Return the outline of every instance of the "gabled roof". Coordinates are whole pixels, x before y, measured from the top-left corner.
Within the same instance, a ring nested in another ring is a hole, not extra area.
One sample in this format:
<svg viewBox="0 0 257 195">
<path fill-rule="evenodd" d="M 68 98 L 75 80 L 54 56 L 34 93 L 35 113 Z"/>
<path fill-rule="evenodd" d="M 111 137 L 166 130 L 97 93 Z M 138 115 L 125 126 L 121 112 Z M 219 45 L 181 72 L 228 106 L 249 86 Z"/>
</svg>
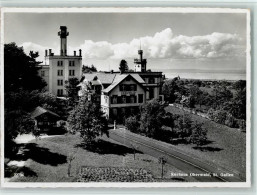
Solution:
<svg viewBox="0 0 257 195">
<path fill-rule="evenodd" d="M 31 117 L 34 118 L 35 118 L 45 113 L 48 113 L 54 116 L 59 117 L 61 117 L 59 115 L 49 110 L 43 108 L 39 106 L 37 107 L 36 108 L 31 114 Z"/>
<path fill-rule="evenodd" d="M 111 92 L 114 88 L 126 78 L 129 76 L 131 77 L 138 83 L 143 87 L 142 84 L 145 83 L 143 79 L 138 75 L 134 74 L 135 75 L 125 74 L 116 74 L 116 76 L 112 84 L 105 89 L 101 91 L 108 93 Z"/>
<path fill-rule="evenodd" d="M 98 80 L 100 80 L 102 84 L 111 84 L 113 81 L 116 75 L 117 74 L 113 74 L 99 73 L 84 73 L 83 75 L 85 78 L 86 79 L 89 81 L 95 80 L 94 79 L 97 75 Z"/>
</svg>

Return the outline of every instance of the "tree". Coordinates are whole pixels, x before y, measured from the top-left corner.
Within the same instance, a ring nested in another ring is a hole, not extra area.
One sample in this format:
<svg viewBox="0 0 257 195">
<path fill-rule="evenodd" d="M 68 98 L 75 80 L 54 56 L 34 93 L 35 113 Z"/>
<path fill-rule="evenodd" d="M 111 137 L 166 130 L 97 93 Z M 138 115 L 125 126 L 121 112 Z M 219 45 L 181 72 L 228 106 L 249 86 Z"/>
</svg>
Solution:
<svg viewBox="0 0 257 195">
<path fill-rule="evenodd" d="M 141 107 L 140 127 L 140 132 L 144 133 L 145 135 L 149 137 L 153 137 L 153 138 L 157 136 L 159 131 L 163 125 L 163 118 L 165 115 L 164 105 L 159 101 L 156 99 L 155 99 L 148 101 L 146 104 Z"/>
<path fill-rule="evenodd" d="M 188 107 L 193 108 L 195 107 L 195 104 L 199 104 L 200 105 L 200 109 L 201 107 L 203 98 L 205 98 L 202 95 L 203 93 L 199 88 L 198 86 L 194 86 L 189 88 L 189 92 L 191 97 L 191 100 L 189 105 L 191 105 Z"/>
<path fill-rule="evenodd" d="M 5 144 L 9 143 L 12 139 L 16 138 L 18 134 L 33 132 L 35 127 L 35 123 L 33 119 L 30 117 L 30 113 L 26 112 L 22 110 L 13 110 L 11 111 L 5 112 L 5 139 L 6 143 Z"/>
<path fill-rule="evenodd" d="M 31 91 L 36 89 L 39 90 L 43 89 L 46 85 L 45 81 L 38 75 L 38 70 L 41 69 L 37 66 L 42 62 L 36 61 L 36 58 L 39 56 L 37 52 L 30 51 L 30 55 L 26 55 L 22 47 L 18 47 L 15 43 L 4 44 L 4 88 L 5 92 L 12 91 L 14 91 L 20 88 Z"/>
<path fill-rule="evenodd" d="M 36 106 L 40 106 L 50 110 L 62 116 L 64 108 L 58 102 L 56 96 L 53 95 L 47 92 L 40 92 L 36 90 L 30 92 L 30 91 L 20 89 L 16 91 L 10 91 L 7 93 L 5 93 L 5 118 L 4 116 L 5 124 L 5 133 L 6 143 L 15 138 L 18 134 L 27 133 L 37 134 L 38 132 L 34 128 L 35 123 L 33 119 L 31 119 L 30 114 Z"/>
<path fill-rule="evenodd" d="M 73 106 L 76 102 L 78 99 L 78 94 L 79 88 L 76 86 L 79 84 L 79 80 L 76 78 L 69 78 L 69 80 L 67 81 L 65 81 L 65 89 L 67 93 L 67 97 L 69 98 L 68 103 L 69 101 L 69 105 Z"/>
<path fill-rule="evenodd" d="M 178 135 L 180 138 L 184 138 L 189 137 L 192 133 L 192 121 L 190 117 L 190 115 L 186 114 L 182 115 L 184 116 L 180 116 L 177 120 L 177 125 L 176 125 L 178 129 Z"/>
<path fill-rule="evenodd" d="M 233 97 L 233 96 L 232 92 L 225 87 L 215 87 L 213 91 L 215 102 L 213 103 L 215 103 L 214 107 L 219 109 L 221 107 L 223 107 L 223 103 L 226 102 L 230 101 Z"/>
<path fill-rule="evenodd" d="M 190 143 L 191 142 L 197 145 L 197 146 L 205 144 L 207 140 L 207 129 L 203 128 L 203 124 L 201 123 L 195 122 L 195 124 L 194 124 L 192 129 L 192 133 L 189 139 L 190 139 Z"/>
<path fill-rule="evenodd" d="M 167 101 L 171 103 L 178 102 L 180 101 L 182 96 L 185 95 L 187 95 L 187 90 L 184 86 L 184 81 L 180 80 L 180 78 L 179 77 L 175 77 L 175 78 L 170 80 L 166 80 L 162 86 L 162 92 L 164 96 L 165 101 Z"/>
<path fill-rule="evenodd" d="M 128 68 L 129 70 L 127 63 L 128 62 L 124 60 L 124 59 L 122 59 L 119 66 L 119 69 L 121 73 L 128 72 Z"/>
<path fill-rule="evenodd" d="M 131 131 L 132 132 L 136 132 L 134 133 L 138 132 L 138 131 L 140 124 L 137 118 L 137 116 L 132 116 L 128 117 L 125 121 L 125 127 Z"/>
<path fill-rule="evenodd" d="M 163 125 L 171 128 L 173 132 L 175 125 L 175 118 L 172 113 L 168 112 L 167 112 L 163 118 Z"/>
<path fill-rule="evenodd" d="M 100 106 L 92 101 L 88 101 L 88 97 L 86 96 L 82 96 L 84 97 L 81 97 L 78 103 L 75 107 L 71 112 L 69 116 L 67 121 L 68 123 L 68 128 L 69 132 L 75 134 L 73 133 L 79 132 L 81 137 L 84 139 L 84 142 L 90 145 L 95 139 L 96 137 L 100 135 L 107 134 L 107 120 L 101 110 Z"/>
<path fill-rule="evenodd" d="M 96 67 L 92 64 L 91 67 L 86 65 L 83 65 L 82 68 L 82 72 L 85 73 L 93 72 L 97 72 L 97 71 Z"/>
<path fill-rule="evenodd" d="M 246 88 L 246 81 L 244 80 L 240 80 L 236 81 L 233 85 L 233 88 L 236 90 L 244 90 L 242 89 Z"/>
</svg>

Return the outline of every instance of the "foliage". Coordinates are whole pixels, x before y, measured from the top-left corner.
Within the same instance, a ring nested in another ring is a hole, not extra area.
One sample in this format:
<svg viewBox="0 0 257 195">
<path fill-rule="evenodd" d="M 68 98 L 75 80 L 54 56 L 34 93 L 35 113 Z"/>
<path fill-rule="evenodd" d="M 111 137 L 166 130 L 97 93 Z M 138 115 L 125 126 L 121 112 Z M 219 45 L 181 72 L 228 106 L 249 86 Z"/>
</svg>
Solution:
<svg viewBox="0 0 257 195">
<path fill-rule="evenodd" d="M 35 127 L 35 123 L 33 119 L 31 118 L 29 113 L 22 110 L 11 110 L 13 111 L 5 112 L 5 135 L 6 141 L 9 141 L 17 137 L 18 134 L 33 132 Z"/>
<path fill-rule="evenodd" d="M 119 69 L 121 73 L 128 72 L 128 68 L 129 70 L 127 63 L 128 62 L 124 60 L 124 59 L 122 59 L 119 66 Z"/>
<path fill-rule="evenodd" d="M 187 114 L 183 114 L 185 115 L 181 116 L 177 119 L 177 123 L 176 125 L 177 129 L 177 133 L 178 137 L 183 138 L 189 137 L 192 133 L 192 121 L 189 115 Z"/>
<path fill-rule="evenodd" d="M 93 72 L 97 72 L 97 71 L 96 67 L 92 64 L 91 67 L 86 65 L 83 65 L 82 68 L 82 72 L 85 73 Z"/>
<path fill-rule="evenodd" d="M 148 101 L 146 104 L 141 107 L 140 127 L 140 132 L 145 134 L 146 136 L 151 137 L 156 137 L 160 128 L 162 127 L 162 120 L 165 114 L 164 105 L 156 99 L 155 99 Z"/>
<path fill-rule="evenodd" d="M 102 110 L 101 112 L 100 106 L 92 101 L 88 101 L 88 100 L 87 96 L 85 96 L 80 99 L 78 103 L 70 113 L 69 117 L 68 118 L 68 128 L 69 132 L 75 134 L 73 133 L 79 132 L 81 137 L 84 139 L 85 143 L 89 144 L 89 145 L 94 141 L 96 137 L 100 135 L 107 134 L 107 120 L 104 116 Z"/>
<path fill-rule="evenodd" d="M 237 121 L 233 115 L 225 110 L 215 110 L 211 108 L 210 110 L 209 108 L 208 114 L 209 118 L 215 122 L 217 123 L 226 125 L 230 127 L 238 127 L 239 125 Z"/>
<path fill-rule="evenodd" d="M 69 78 L 69 80 L 67 81 L 65 81 L 65 90 L 67 91 L 68 103 L 69 105 L 74 106 L 74 105 L 78 100 L 78 94 L 79 88 L 76 86 L 79 84 L 79 80 L 75 77 L 73 78 Z"/>
<path fill-rule="evenodd" d="M 168 101 L 170 103 L 179 102 L 181 99 L 182 95 L 187 95 L 188 91 L 184 86 L 184 81 L 180 80 L 180 78 L 178 77 L 173 78 L 175 79 L 167 80 L 165 81 L 162 87 L 162 92 L 164 96 L 165 101 Z"/>
<path fill-rule="evenodd" d="M 244 80 L 240 80 L 236 81 L 233 85 L 233 88 L 236 90 L 244 90 L 242 89 L 246 88 L 246 81 Z"/>
<path fill-rule="evenodd" d="M 39 56 L 38 53 L 39 52 L 35 52 L 31 51 L 29 55 L 26 55 L 22 47 L 18 47 L 15 43 L 4 44 L 4 75 L 5 73 L 4 80 L 4 88 L 5 92 L 18 90 L 20 88 L 31 91 L 36 89 L 39 90 L 43 89 L 46 85 L 45 81 L 41 78 L 38 74 L 39 67 L 37 67 L 41 62 L 35 60 Z"/>
<path fill-rule="evenodd" d="M 225 87 L 215 87 L 213 91 L 214 95 L 215 103 L 214 108 L 218 109 L 218 108 L 222 107 L 223 103 L 226 102 L 230 101 L 233 97 L 233 96 L 232 92 Z"/>
<path fill-rule="evenodd" d="M 164 116 L 162 120 L 163 121 L 163 125 L 167 127 L 168 127 L 172 128 L 170 129 L 173 130 L 175 126 L 175 122 L 176 118 L 172 113 L 168 112 L 164 115 Z"/>
<path fill-rule="evenodd" d="M 231 113 L 235 118 L 242 119 L 246 120 L 246 88 L 241 89 L 237 90 L 232 100 L 223 104 L 223 109 Z"/>
<path fill-rule="evenodd" d="M 197 146 L 205 144 L 207 140 L 207 129 L 203 128 L 203 124 L 201 123 L 194 122 L 196 123 L 194 124 L 192 129 L 192 133 L 189 138 L 191 143 L 197 144 Z"/>
<path fill-rule="evenodd" d="M 235 117 L 232 117 L 234 116 L 230 113 L 227 113 L 226 119 L 224 124 L 230 127 L 238 127 L 237 121 L 236 121 Z"/>
<path fill-rule="evenodd" d="M 38 106 L 48 109 L 62 116 L 64 112 L 63 108 L 58 102 L 56 96 L 53 95 L 47 92 L 40 92 L 36 90 L 30 91 L 20 89 L 16 91 L 5 93 L 5 129 L 6 139 L 13 139 L 19 134 L 32 132 L 31 133 L 35 135 L 38 133 L 34 128 L 34 120 L 30 118 L 30 113 Z"/>
<path fill-rule="evenodd" d="M 154 182 L 155 180 L 150 172 L 146 170 L 141 168 L 137 169 L 132 168 L 120 167 L 83 167 L 82 171 L 81 172 L 78 176 L 77 182 Z"/>
<path fill-rule="evenodd" d="M 140 124 L 136 116 L 131 116 L 127 118 L 125 122 L 125 127 L 131 131 L 132 132 L 138 132 L 138 130 L 140 126 Z"/>
</svg>

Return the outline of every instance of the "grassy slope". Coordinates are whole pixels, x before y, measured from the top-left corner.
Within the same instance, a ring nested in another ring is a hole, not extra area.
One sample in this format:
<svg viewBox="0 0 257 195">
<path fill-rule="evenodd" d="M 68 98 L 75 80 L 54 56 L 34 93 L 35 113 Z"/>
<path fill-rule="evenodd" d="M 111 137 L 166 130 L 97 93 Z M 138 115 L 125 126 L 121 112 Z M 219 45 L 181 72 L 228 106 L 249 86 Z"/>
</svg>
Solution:
<svg viewBox="0 0 257 195">
<path fill-rule="evenodd" d="M 37 174 L 37 177 L 25 177 L 16 179 L 10 181 L 42 182 L 67 182 L 76 181 L 76 176 L 81 166 L 109 167 L 119 167 L 142 168 L 150 171 L 152 175 L 156 178 L 161 178 L 161 167 L 157 159 L 145 154 L 136 153 L 136 159 L 135 161 L 131 149 L 127 148 L 112 140 L 106 137 L 100 138 L 105 141 L 106 141 L 104 146 L 99 151 L 99 153 L 95 152 L 91 152 L 83 148 L 82 146 L 76 147 L 76 145 L 81 143 L 82 141 L 78 135 L 69 135 L 67 136 L 62 136 L 42 139 L 37 141 L 33 141 L 38 148 L 45 149 L 49 149 L 49 152 L 53 154 L 59 154 L 67 156 L 77 150 L 75 158 L 72 162 L 72 168 L 71 173 L 73 177 L 67 177 L 67 172 L 68 162 L 62 162 L 56 165 L 51 164 L 49 165 L 48 161 L 44 162 L 44 164 L 42 160 L 33 160 L 29 159 L 26 164 L 27 168 L 28 167 Z M 165 165 L 165 177 L 170 179 L 170 172 L 177 173 L 183 173 L 183 172 L 169 165 Z M 47 159 L 48 157 L 47 153 L 42 154 L 38 153 L 41 159 Z M 192 178 L 189 177 L 184 180 L 189 181 L 196 181 Z M 55 158 L 52 154 L 51 158 L 58 162 L 58 157 Z M 110 150 L 115 149 L 113 152 Z"/>
<path fill-rule="evenodd" d="M 196 115 L 190 114 L 193 120 L 199 122 L 204 123 L 204 127 L 208 130 L 208 138 L 212 143 L 202 146 L 203 152 L 199 149 L 195 149 L 192 147 L 196 146 L 191 144 L 187 145 L 180 144 L 176 146 L 181 149 L 187 153 L 198 157 L 222 166 L 229 169 L 240 172 L 245 177 L 246 155 L 246 134 L 233 128 L 230 128 L 224 125 L 218 124 L 214 122 Z M 183 114 L 183 111 L 177 108 L 169 106 L 165 109 L 172 113 L 179 114 Z"/>
</svg>

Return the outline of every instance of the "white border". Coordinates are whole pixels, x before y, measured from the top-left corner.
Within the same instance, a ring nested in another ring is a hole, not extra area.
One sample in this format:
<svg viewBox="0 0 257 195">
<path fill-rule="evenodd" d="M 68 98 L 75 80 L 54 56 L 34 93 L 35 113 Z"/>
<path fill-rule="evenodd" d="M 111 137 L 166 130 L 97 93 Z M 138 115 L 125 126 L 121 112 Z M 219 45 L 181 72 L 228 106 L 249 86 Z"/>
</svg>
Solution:
<svg viewBox="0 0 257 195">
<path fill-rule="evenodd" d="M 250 140 L 251 122 L 251 102 L 250 104 L 251 96 L 251 59 L 250 52 L 251 48 L 250 43 L 250 9 L 210 8 L 173 8 L 169 7 L 163 8 L 158 7 L 144 8 L 110 8 L 104 7 L 106 8 L 1 8 L 1 50 L 0 54 L 1 58 L 1 97 L 0 102 L 1 100 L 1 186 L 5 188 L 44 187 L 52 188 L 59 187 L 71 188 L 85 187 L 104 188 L 102 187 L 131 188 L 148 187 L 156 188 L 160 187 L 164 188 L 171 187 L 229 187 L 234 188 L 251 187 L 251 169 L 250 171 L 251 163 Z M 73 183 L 69 182 L 63 183 L 47 183 L 49 182 L 42 183 L 34 182 L 36 183 L 22 182 L 4 182 L 4 116 L 4 81 L 3 77 L 4 69 L 3 57 L 4 45 L 4 13 L 16 13 L 18 12 L 41 13 L 70 13 L 74 12 L 79 13 L 159 13 L 157 12 L 166 13 L 245 13 L 247 21 L 247 37 L 246 62 L 247 98 L 247 117 L 246 124 L 247 122 L 246 133 L 246 182 L 230 182 L 226 183 L 216 182 L 192 182 L 188 183 L 180 182 L 169 183 L 165 182 L 151 183 L 123 183 L 118 182 L 114 183 L 96 183 L 92 182 L 88 183 Z"/>
</svg>

